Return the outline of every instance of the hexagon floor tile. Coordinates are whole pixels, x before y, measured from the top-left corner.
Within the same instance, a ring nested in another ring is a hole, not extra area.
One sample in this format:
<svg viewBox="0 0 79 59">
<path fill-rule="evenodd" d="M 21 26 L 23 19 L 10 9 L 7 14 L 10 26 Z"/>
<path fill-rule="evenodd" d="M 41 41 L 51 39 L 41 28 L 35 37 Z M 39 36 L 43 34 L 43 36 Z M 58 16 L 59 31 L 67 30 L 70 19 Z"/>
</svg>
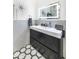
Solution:
<svg viewBox="0 0 79 59">
<path fill-rule="evenodd" d="M 23 47 L 19 50 L 13 53 L 13 59 L 45 59 L 40 53 L 29 44 L 27 45 L 24 47 Z"/>
</svg>

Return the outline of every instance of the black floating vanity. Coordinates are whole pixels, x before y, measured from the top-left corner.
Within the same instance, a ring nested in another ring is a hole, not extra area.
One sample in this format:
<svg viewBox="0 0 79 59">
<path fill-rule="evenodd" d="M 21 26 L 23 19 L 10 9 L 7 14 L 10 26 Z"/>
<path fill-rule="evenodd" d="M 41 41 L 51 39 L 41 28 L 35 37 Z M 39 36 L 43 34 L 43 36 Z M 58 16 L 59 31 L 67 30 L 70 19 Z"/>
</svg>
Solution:
<svg viewBox="0 0 79 59">
<path fill-rule="evenodd" d="M 63 59 L 63 39 L 62 39 L 62 35 L 61 35 L 62 31 L 57 32 L 61 34 L 56 34 L 56 33 L 52 34 L 52 32 L 49 31 L 47 32 L 44 31 L 48 28 L 45 28 L 45 30 L 41 30 L 42 28 L 38 27 L 38 28 L 34 28 L 34 27 L 32 27 L 30 28 L 30 43 L 35 49 L 38 50 L 46 59 Z M 59 35 L 61 35 L 61 37 Z M 52 30 L 52 29 L 51 29 Z M 53 35 L 53 36 L 52 36 Z M 58 35 L 58 36 L 57 35 Z M 56 36 L 57 36 L 57 37 Z"/>
</svg>

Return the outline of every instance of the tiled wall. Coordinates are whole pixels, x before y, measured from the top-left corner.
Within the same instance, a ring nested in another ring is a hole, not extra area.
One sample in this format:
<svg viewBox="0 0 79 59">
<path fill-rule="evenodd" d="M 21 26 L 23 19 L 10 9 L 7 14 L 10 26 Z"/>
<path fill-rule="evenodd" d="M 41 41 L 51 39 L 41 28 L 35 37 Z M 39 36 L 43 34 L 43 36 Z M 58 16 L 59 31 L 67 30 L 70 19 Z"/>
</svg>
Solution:
<svg viewBox="0 0 79 59">
<path fill-rule="evenodd" d="M 30 37 L 29 39 L 30 35 L 30 32 L 28 26 L 28 20 L 13 20 L 13 51 L 15 51 L 19 49 L 27 44 L 31 43 L 30 42 Z M 34 21 L 32 21 L 33 23 L 34 25 Z"/>
<path fill-rule="evenodd" d="M 66 21 L 64 20 L 51 20 L 53 19 L 49 20 L 45 19 L 47 20 L 35 20 L 35 23 L 39 25 L 41 25 L 41 23 L 45 23 L 49 25 L 49 22 L 51 22 L 51 26 L 54 27 L 55 27 L 55 24 L 63 25 L 64 29 L 66 29 Z"/>
<path fill-rule="evenodd" d="M 14 20 L 13 23 L 13 51 L 15 51 L 19 49 L 27 44 L 31 43 L 30 42 L 29 40 L 30 40 L 29 36 L 30 36 L 27 24 L 28 24 L 27 21 L 28 20 Z"/>
</svg>

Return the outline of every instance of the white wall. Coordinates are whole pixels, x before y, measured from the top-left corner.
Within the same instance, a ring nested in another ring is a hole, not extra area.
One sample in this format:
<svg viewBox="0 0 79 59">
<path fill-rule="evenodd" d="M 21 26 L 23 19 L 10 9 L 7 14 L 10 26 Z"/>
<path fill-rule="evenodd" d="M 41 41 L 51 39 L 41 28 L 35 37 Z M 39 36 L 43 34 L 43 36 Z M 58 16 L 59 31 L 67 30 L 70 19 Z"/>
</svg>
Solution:
<svg viewBox="0 0 79 59">
<path fill-rule="evenodd" d="M 14 12 L 13 10 L 14 18 L 13 16 L 14 20 L 27 20 L 27 19 L 29 16 L 30 15 L 34 20 L 35 16 L 35 0 L 14 0 L 14 8 L 13 6 Z M 23 6 L 23 10 L 20 10 L 19 7 L 20 5 Z"/>
<path fill-rule="evenodd" d="M 37 16 L 38 18 L 38 9 L 44 6 L 48 6 L 49 4 L 54 3 L 59 1 L 61 7 L 60 8 L 60 18 L 57 20 L 65 20 L 66 14 L 65 10 L 67 9 L 65 8 L 66 6 L 65 7 L 66 1 L 64 0 L 14 0 L 14 6 L 15 4 L 14 9 L 14 13 L 13 11 L 14 15 L 14 20 L 24 20 L 28 18 L 30 14 L 30 16 L 34 19 L 32 20 L 38 20 Z M 18 8 L 20 4 L 21 5 L 25 8 L 24 9 L 23 11 Z M 54 20 L 54 19 L 53 18 L 53 20 Z"/>
</svg>

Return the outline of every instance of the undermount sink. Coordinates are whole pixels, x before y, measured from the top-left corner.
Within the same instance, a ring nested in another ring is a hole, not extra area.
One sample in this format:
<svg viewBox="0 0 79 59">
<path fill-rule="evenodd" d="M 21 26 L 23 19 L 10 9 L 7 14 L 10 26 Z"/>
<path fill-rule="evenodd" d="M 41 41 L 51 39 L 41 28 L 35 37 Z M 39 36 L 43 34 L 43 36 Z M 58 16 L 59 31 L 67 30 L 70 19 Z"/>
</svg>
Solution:
<svg viewBox="0 0 79 59">
<path fill-rule="evenodd" d="M 47 34 L 51 36 L 53 36 L 57 38 L 61 38 L 62 34 L 62 31 L 60 30 L 58 30 L 54 28 L 41 26 L 31 26 L 30 28 L 43 33 Z"/>
</svg>

